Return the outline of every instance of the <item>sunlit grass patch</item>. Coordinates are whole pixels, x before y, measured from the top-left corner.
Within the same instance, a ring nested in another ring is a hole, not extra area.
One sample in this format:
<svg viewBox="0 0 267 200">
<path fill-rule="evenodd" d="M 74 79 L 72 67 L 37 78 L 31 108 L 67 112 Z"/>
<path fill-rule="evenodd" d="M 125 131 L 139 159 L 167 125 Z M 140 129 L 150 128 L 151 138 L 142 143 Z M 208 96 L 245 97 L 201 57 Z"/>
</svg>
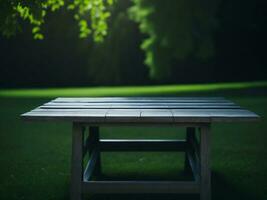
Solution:
<svg viewBox="0 0 267 200">
<path fill-rule="evenodd" d="M 36 89 L 10 89 L 0 90 L 0 97 L 47 97 L 70 96 L 93 96 L 91 97 L 100 96 L 119 96 L 154 95 L 158 95 L 181 94 L 191 92 L 203 92 L 227 90 L 234 90 L 254 88 L 263 87 L 267 87 L 267 81 L 259 81 L 257 82 L 250 82 L 228 83 L 219 83 L 197 84 L 171 85 L 145 86 L 127 86 L 105 87 L 91 87 L 69 88 L 58 88 Z"/>
</svg>

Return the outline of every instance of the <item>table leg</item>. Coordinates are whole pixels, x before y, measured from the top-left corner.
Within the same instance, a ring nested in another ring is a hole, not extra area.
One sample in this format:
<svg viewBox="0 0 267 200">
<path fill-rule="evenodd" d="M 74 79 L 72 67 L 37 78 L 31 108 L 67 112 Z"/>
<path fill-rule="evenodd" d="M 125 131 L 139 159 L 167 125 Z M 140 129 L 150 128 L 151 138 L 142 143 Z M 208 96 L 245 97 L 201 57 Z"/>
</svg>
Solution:
<svg viewBox="0 0 267 200">
<path fill-rule="evenodd" d="M 92 148 L 96 149 L 97 153 L 97 157 L 95 167 L 95 172 L 96 176 L 99 176 L 101 173 L 101 155 L 99 147 L 100 137 L 99 131 L 99 127 L 93 126 L 94 127 L 90 127 L 89 130 L 90 133 L 88 133 L 93 135 L 93 145 L 94 147 Z"/>
<path fill-rule="evenodd" d="M 187 173 L 191 171 L 191 169 L 189 161 L 189 154 L 190 148 L 189 150 L 190 146 L 189 141 L 190 137 L 195 134 L 195 128 L 193 127 L 187 127 L 186 130 L 186 137 L 187 147 L 185 153 L 184 171 Z"/>
<path fill-rule="evenodd" d="M 82 196 L 82 183 L 83 165 L 83 139 L 84 135 L 83 130 L 84 129 L 82 125 L 78 123 L 73 123 L 72 132 L 72 151 L 71 170 L 71 200 L 81 200 Z"/>
<path fill-rule="evenodd" d="M 208 125 L 200 128 L 200 199 L 203 200 L 210 200 L 211 198 L 211 181 L 210 162 L 210 125 Z"/>
</svg>

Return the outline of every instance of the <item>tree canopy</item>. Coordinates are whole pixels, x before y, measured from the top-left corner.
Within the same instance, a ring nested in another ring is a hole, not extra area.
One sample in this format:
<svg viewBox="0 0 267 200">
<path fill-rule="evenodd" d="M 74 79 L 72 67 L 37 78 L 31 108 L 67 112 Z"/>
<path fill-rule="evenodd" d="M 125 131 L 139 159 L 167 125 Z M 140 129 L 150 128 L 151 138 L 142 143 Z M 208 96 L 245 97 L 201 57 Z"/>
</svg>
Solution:
<svg viewBox="0 0 267 200">
<path fill-rule="evenodd" d="M 121 84 L 131 80 L 125 74 L 142 77 L 132 72 L 144 72 L 146 78 L 148 73 L 141 63 L 143 60 L 148 67 L 151 79 L 156 82 L 169 82 L 178 80 L 197 81 L 196 75 L 192 77 L 192 72 L 209 80 L 212 73 L 224 77 L 223 70 L 227 76 L 234 73 L 239 74 L 242 70 L 237 66 L 248 65 L 257 65 L 260 69 L 266 62 L 264 54 L 266 36 L 266 16 L 266 2 L 259 0 L 254 1 L 230 0 L 136 0 L 38 0 L 0 0 L 1 4 L 0 11 L 0 33 L 6 36 L 14 35 L 19 30 L 28 22 L 32 25 L 32 31 L 34 39 L 41 39 L 50 32 L 52 36 L 56 31 L 57 37 L 56 41 L 59 46 L 60 38 L 76 45 L 78 50 L 84 52 L 72 54 L 77 56 L 75 62 L 83 55 L 84 59 L 89 59 L 88 64 L 80 64 L 88 69 L 90 76 L 89 80 L 99 84 Z M 88 44 L 87 40 L 82 42 L 75 38 L 78 33 L 82 39 L 91 35 L 96 44 Z M 49 44 L 54 45 L 55 40 L 40 41 L 37 46 Z M 52 28 L 48 28 L 50 22 L 54 22 Z M 109 33 L 104 42 L 100 43 L 103 39 Z M 62 12 L 62 18 L 56 17 Z M 79 25 L 75 28 L 75 19 Z M 44 68 L 48 68 L 47 64 L 43 63 Z M 63 58 L 65 52 L 60 50 Z M 74 36 L 69 38 L 66 34 Z M 64 40 L 61 45 L 66 45 Z M 140 46 L 143 51 L 138 51 Z M 52 15 L 53 11 L 59 11 Z M 65 15 L 71 18 L 65 19 Z M 79 65 L 73 65 L 78 69 Z M 59 29 L 64 26 L 64 30 Z M 31 36 L 28 41 L 31 42 Z"/>
<path fill-rule="evenodd" d="M 173 60 L 184 60 L 189 57 L 195 57 L 199 59 L 205 60 L 213 55 L 213 47 L 212 34 L 216 25 L 216 21 L 215 17 L 217 6 L 220 0 L 207 0 L 203 1 L 193 0 L 179 0 L 175 1 L 169 0 L 132 0 L 134 5 L 129 11 L 131 18 L 140 24 L 140 29 L 147 37 L 143 42 L 141 47 L 144 51 L 146 56 L 145 63 L 150 69 L 150 76 L 156 79 L 165 79 L 170 76 Z M 33 25 L 32 32 L 35 39 L 40 39 L 44 38 L 41 28 L 48 11 L 56 11 L 62 8 L 73 11 L 74 18 L 78 21 L 80 32 L 80 37 L 85 38 L 92 34 L 95 42 L 102 41 L 107 32 L 108 27 L 107 23 L 107 19 L 110 15 L 109 6 L 114 4 L 114 0 L 47 0 L 43 1 L 33 0 L 2 0 L 0 30 L 5 36 L 13 35 L 17 30 L 21 28 L 20 23 L 21 19 L 29 21 Z"/>
<path fill-rule="evenodd" d="M 169 78 L 171 71 L 170 67 L 178 67 L 171 64 L 178 60 L 184 60 L 190 57 L 196 58 L 200 60 L 205 60 L 209 58 L 213 55 L 214 51 L 212 35 L 217 25 L 216 17 L 216 13 L 220 0 L 206 0 L 202 1 L 196 0 L 179 0 L 175 1 L 169 0 L 134 0 L 135 4 L 130 10 L 131 17 L 140 24 L 139 26 L 141 31 L 148 36 L 143 42 L 141 48 L 145 51 L 146 57 L 145 63 L 150 67 L 150 75 L 156 79 Z"/>
<path fill-rule="evenodd" d="M 107 34 L 107 19 L 110 15 L 108 7 L 113 4 L 113 0 L 47 0 L 43 1 L 37 0 L 1 0 L 0 21 L 0 30 L 3 35 L 8 36 L 14 35 L 17 31 L 21 29 L 21 20 L 27 20 L 33 26 L 32 31 L 33 35 L 35 39 L 43 39 L 43 35 L 41 29 L 41 27 L 45 20 L 46 15 L 51 11 L 52 12 L 56 11 L 62 8 L 72 11 L 74 11 L 74 17 L 78 22 L 80 30 L 80 38 L 86 38 L 90 34 L 92 34 L 95 41 L 102 41 L 104 36 Z"/>
</svg>

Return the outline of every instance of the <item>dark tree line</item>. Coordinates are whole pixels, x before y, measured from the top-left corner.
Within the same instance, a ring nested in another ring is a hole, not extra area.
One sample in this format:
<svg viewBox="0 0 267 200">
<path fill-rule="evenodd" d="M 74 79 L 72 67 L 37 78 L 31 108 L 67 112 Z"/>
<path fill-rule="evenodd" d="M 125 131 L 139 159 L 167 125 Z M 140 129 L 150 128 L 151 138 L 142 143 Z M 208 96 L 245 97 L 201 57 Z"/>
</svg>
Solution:
<svg viewBox="0 0 267 200">
<path fill-rule="evenodd" d="M 202 59 L 193 51 L 182 57 L 177 56 L 175 52 L 161 51 L 163 47 L 156 45 L 157 57 L 157 65 L 163 64 L 157 73 L 164 75 L 161 79 L 151 79 L 149 72 L 151 68 L 147 68 L 144 63 L 147 54 L 154 49 L 139 49 L 145 40 L 149 38 L 149 34 L 140 32 L 138 23 L 129 18 L 128 8 L 132 7 L 132 1 L 118 0 L 111 10 L 111 16 L 108 21 L 109 25 L 109 33 L 103 43 L 94 43 L 91 38 L 81 40 L 77 36 L 80 31 L 72 12 L 60 11 L 48 14 L 43 30 L 45 37 L 42 41 L 32 39 L 31 27 L 25 22 L 21 21 L 24 27 L 23 32 L 11 38 L 0 37 L 0 87 L 27 87 L 70 86 L 111 85 L 121 85 L 126 84 L 130 85 L 147 84 L 209 82 L 266 80 L 266 73 L 267 58 L 265 54 L 267 29 L 266 28 L 266 2 L 261 0 L 249 1 L 240 1 L 221 0 L 217 6 L 215 15 L 216 25 L 210 32 L 210 41 L 212 41 L 212 56 Z M 151 24 L 164 33 L 168 28 L 168 16 L 163 13 L 157 13 L 151 20 Z M 176 5 L 169 6 L 168 12 L 175 12 Z M 166 22 L 165 27 L 161 27 L 163 23 L 157 23 L 157 17 L 161 18 L 161 21 Z M 164 0 L 159 3 L 148 6 L 163 6 Z M 181 48 L 178 43 L 170 49 Z M 173 34 L 179 36 L 179 31 L 174 29 Z M 159 12 L 167 12 L 159 9 Z"/>
</svg>

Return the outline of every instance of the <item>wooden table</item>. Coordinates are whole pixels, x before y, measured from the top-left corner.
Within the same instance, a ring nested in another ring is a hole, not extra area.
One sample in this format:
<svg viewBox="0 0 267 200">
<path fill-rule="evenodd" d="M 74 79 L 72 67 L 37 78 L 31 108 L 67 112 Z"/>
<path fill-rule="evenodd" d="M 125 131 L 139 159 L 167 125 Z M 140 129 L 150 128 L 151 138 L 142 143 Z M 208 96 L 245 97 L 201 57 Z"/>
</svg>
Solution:
<svg viewBox="0 0 267 200">
<path fill-rule="evenodd" d="M 213 97 L 145 97 L 115 97 L 113 98 L 58 98 L 22 115 L 22 118 L 26 120 L 47 120 L 51 121 L 60 120 L 71 122 L 73 124 L 72 133 L 72 155 L 71 178 L 71 200 L 80 200 L 83 193 L 189 193 L 200 193 L 201 200 L 208 200 L 211 198 L 210 161 L 210 149 L 211 123 L 216 122 L 253 121 L 260 119 L 258 115 L 242 108 L 230 101 L 223 98 Z M 193 181 L 96 181 L 91 179 L 93 173 L 99 173 L 101 169 L 100 153 L 104 151 L 185 151 L 185 169 L 191 169 L 194 177 Z M 99 134 L 99 127 L 111 125 L 126 126 L 141 126 L 145 125 L 154 126 L 181 126 L 186 128 L 186 140 L 110 140 L 100 139 Z M 85 169 L 83 169 L 83 159 L 86 154 L 90 154 L 90 158 Z M 88 137 L 85 138 L 87 128 L 89 132 Z M 199 140 L 196 135 L 197 131 L 199 132 Z"/>
</svg>

